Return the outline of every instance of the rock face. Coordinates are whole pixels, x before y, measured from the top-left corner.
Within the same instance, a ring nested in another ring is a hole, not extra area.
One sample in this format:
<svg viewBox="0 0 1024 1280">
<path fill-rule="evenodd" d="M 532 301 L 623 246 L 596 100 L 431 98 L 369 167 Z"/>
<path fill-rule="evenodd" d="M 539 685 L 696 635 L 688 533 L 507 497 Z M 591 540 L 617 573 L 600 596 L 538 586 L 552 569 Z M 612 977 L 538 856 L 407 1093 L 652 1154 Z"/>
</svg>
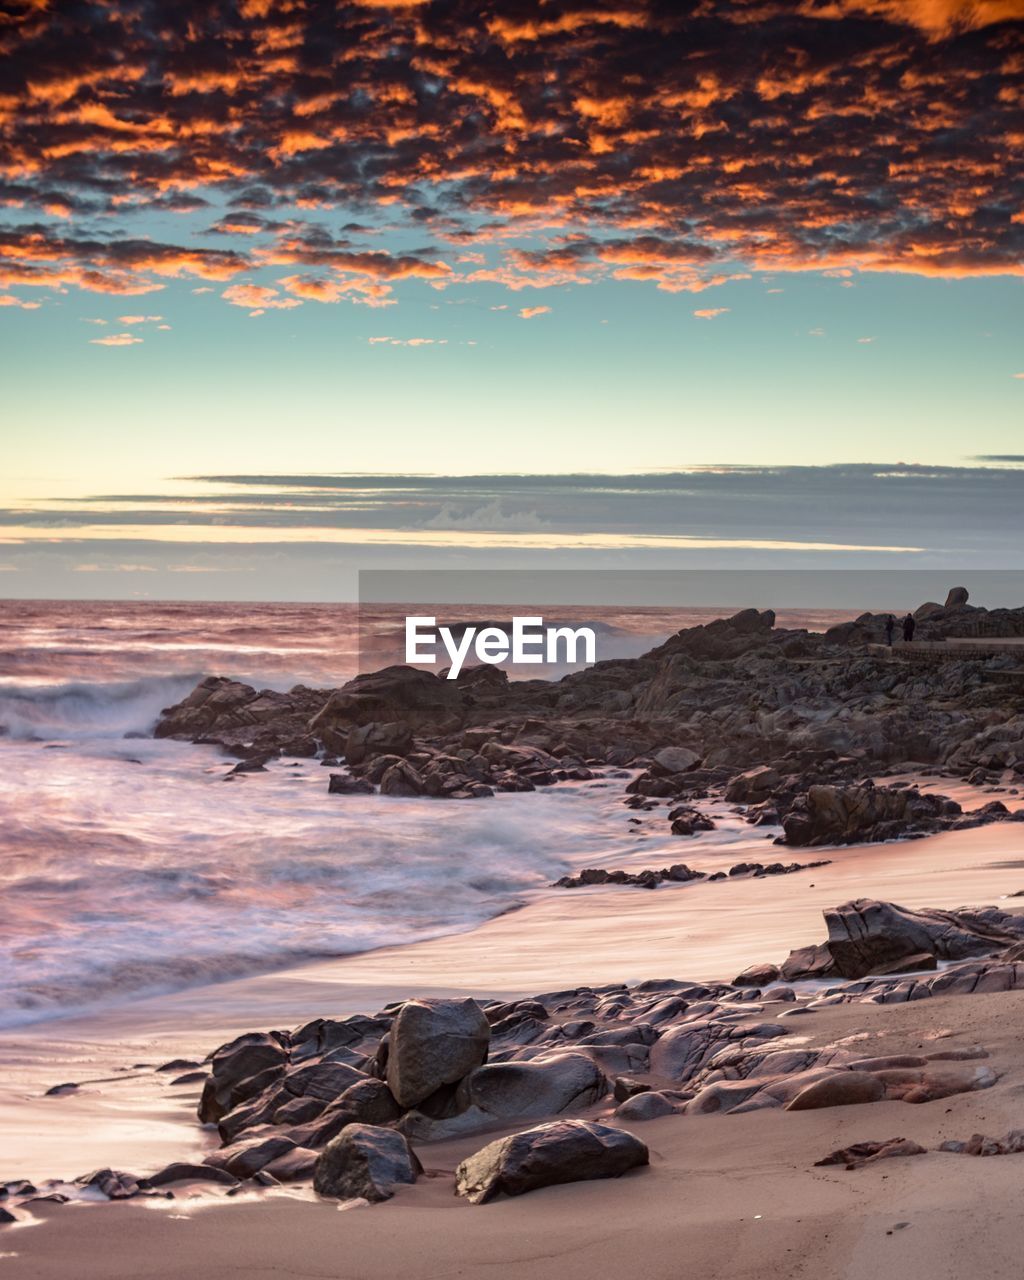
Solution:
<svg viewBox="0 0 1024 1280">
<path fill-rule="evenodd" d="M 397 1186 L 414 1183 L 422 1170 L 422 1166 L 403 1135 L 394 1130 L 366 1124 L 351 1124 L 324 1148 L 316 1162 L 314 1173 L 314 1188 L 321 1195 L 346 1199 L 361 1197 L 374 1204 L 392 1197 Z"/>
<path fill-rule="evenodd" d="M 544 1187 L 578 1181 L 618 1176 L 649 1163 L 648 1149 L 638 1138 L 622 1130 L 587 1121 L 573 1120 L 549 1123 L 492 1143 L 461 1163 L 456 1170 L 456 1193 L 477 1204 L 484 1203 L 501 1194 L 516 1196 Z"/>
<path fill-rule="evenodd" d="M 491 1031 L 483 1011 L 473 999 L 460 1000 L 415 1000 L 406 1002 L 399 1011 L 392 1028 L 387 1067 L 387 1083 L 397 1102 L 404 1108 L 415 1106 L 444 1085 L 456 1083 L 486 1061 Z"/>
<path fill-rule="evenodd" d="M 929 967 L 928 960 L 959 960 L 991 953 L 1024 940 L 1024 917 L 1012 915 L 993 907 L 974 910 L 945 911 L 934 909 L 913 910 L 871 899 L 858 899 L 824 912 L 829 939 L 822 945 L 793 952 L 782 968 L 781 975 L 785 980 L 828 977 L 859 978 L 893 966 L 912 957 L 922 957 L 922 967 Z"/>
</svg>

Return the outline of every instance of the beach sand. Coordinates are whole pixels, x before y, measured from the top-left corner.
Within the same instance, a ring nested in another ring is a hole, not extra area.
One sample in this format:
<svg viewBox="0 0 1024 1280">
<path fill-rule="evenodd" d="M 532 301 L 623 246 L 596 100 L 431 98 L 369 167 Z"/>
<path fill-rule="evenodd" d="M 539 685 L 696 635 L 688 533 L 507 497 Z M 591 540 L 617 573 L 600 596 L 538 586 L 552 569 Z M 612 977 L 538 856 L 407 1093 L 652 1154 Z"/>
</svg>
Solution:
<svg viewBox="0 0 1024 1280">
<path fill-rule="evenodd" d="M 627 1276 L 674 1280 L 693 1274 L 711 1280 L 958 1280 L 968 1273 L 1006 1280 L 1019 1276 L 1019 1189 L 1024 1157 L 981 1159 L 935 1152 L 848 1172 L 841 1167 L 814 1168 L 814 1162 L 838 1147 L 869 1139 L 909 1136 L 930 1149 L 946 1138 L 1001 1133 L 1021 1121 L 1024 1058 L 1020 993 L 940 998 L 899 1006 L 846 1005 L 802 1016 L 797 1033 L 817 1043 L 857 1034 L 867 1053 L 983 1044 L 1002 1078 L 994 1088 L 919 1106 L 892 1102 L 811 1112 L 770 1111 L 736 1116 L 671 1117 L 629 1127 L 650 1146 L 651 1166 L 614 1181 L 574 1184 L 475 1207 L 453 1196 L 451 1173 L 459 1159 L 484 1144 L 480 1137 L 420 1148 L 429 1175 L 382 1206 L 349 1206 L 276 1192 L 230 1203 L 208 1197 L 90 1206 L 41 1206 L 38 1224 L 6 1231 L 0 1241 L 2 1274 L 16 1280 L 188 1280 L 239 1275 L 261 1280 L 285 1276 L 303 1280 L 435 1280 L 476 1277 L 575 1280 Z"/>
<path fill-rule="evenodd" d="M 937 1153 L 857 1171 L 812 1168 L 815 1160 L 849 1142 L 904 1135 L 933 1148 L 943 1138 L 1002 1133 L 1024 1120 L 1024 1029 L 1019 992 L 882 1007 L 856 1004 L 813 1012 L 793 1022 L 794 1037 L 880 1036 L 879 1053 L 913 1049 L 941 1029 L 954 1032 L 953 1044 L 984 1044 L 1004 1077 L 994 1089 L 917 1107 L 891 1103 L 807 1113 L 669 1118 L 633 1127 L 652 1149 L 652 1168 L 612 1183 L 568 1186 L 478 1208 L 455 1199 L 450 1174 L 458 1160 L 485 1143 L 480 1136 L 421 1149 L 430 1176 L 385 1207 L 343 1209 L 295 1190 L 226 1202 L 216 1197 L 84 1206 L 38 1206 L 38 1223 L 6 1229 L 0 1237 L 1 1274 L 16 1277 L 192 1277 L 220 1275 L 323 1277 L 557 1276 L 746 1277 L 960 1277 L 965 1267 L 991 1277 L 1016 1276 L 1017 1196 L 1024 1159 L 979 1160 Z M 640 889 L 615 887 L 548 892 L 471 932 L 120 1005 L 94 1016 L 52 1021 L 0 1035 L 0 1123 L 3 1177 L 75 1177 L 104 1164 L 144 1175 L 175 1159 L 201 1158 L 218 1140 L 195 1123 L 196 1086 L 176 1086 L 150 1068 L 177 1056 L 198 1059 L 243 1030 L 297 1025 L 315 1016 L 370 1011 L 412 995 L 528 996 L 557 988 L 668 977 L 726 981 L 755 961 L 781 961 L 792 947 L 823 939 L 822 910 L 853 897 L 876 897 L 910 906 L 1017 905 L 1011 895 L 1024 885 L 1024 830 L 999 824 L 900 843 L 803 852 L 802 860 L 828 856 L 832 865 L 787 876 Z M 44 1097 L 45 1089 L 69 1080 L 82 1087 L 62 1097 Z M 762 860 L 794 856 L 765 842 Z"/>
</svg>

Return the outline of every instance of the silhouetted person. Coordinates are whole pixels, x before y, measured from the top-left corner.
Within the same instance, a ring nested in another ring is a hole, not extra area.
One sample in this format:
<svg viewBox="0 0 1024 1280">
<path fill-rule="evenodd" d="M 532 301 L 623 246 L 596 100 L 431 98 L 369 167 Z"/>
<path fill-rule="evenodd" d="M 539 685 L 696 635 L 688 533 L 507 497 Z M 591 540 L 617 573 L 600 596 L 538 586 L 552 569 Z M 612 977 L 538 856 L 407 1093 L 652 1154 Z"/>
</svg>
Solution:
<svg viewBox="0 0 1024 1280">
<path fill-rule="evenodd" d="M 887 645 L 892 648 L 895 626 L 895 619 L 893 615 L 888 615 L 885 621 L 884 627 Z"/>
<path fill-rule="evenodd" d="M 913 616 L 908 612 L 902 623 L 903 636 L 904 642 L 908 643 L 912 642 L 916 626 L 916 622 Z"/>
</svg>

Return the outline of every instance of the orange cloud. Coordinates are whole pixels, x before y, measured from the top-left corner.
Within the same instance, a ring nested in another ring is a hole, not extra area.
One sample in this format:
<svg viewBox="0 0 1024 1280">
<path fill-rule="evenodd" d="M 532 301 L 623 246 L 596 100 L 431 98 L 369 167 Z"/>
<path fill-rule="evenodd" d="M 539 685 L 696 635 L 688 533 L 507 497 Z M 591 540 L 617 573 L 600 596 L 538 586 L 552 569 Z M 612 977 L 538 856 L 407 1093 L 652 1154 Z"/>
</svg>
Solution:
<svg viewBox="0 0 1024 1280">
<path fill-rule="evenodd" d="M 520 318 L 528 320 L 551 312 L 551 308 L 547 306 L 522 307 L 518 313 Z"/>
<path fill-rule="evenodd" d="M 694 310 L 693 315 L 698 318 L 703 319 L 714 319 L 729 312 L 731 308 L 723 307 L 717 308 L 710 308 Z"/>
<path fill-rule="evenodd" d="M 89 340 L 92 345 L 98 345 L 114 347 L 118 347 L 134 345 L 142 343 L 143 339 L 139 336 L 124 332 Z"/>
</svg>

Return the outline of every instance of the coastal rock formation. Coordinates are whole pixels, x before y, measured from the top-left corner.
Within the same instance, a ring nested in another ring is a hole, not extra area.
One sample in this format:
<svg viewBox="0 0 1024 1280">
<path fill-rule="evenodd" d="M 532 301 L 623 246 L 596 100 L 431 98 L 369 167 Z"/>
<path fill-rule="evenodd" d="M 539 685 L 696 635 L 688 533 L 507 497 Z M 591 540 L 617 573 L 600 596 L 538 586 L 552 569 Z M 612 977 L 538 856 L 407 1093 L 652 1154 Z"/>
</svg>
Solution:
<svg viewBox="0 0 1024 1280">
<path fill-rule="evenodd" d="M 314 1172 L 314 1189 L 321 1195 L 345 1199 L 360 1197 L 372 1203 L 377 1203 L 392 1197 L 397 1186 L 412 1184 L 422 1171 L 422 1166 L 403 1135 L 392 1129 L 364 1124 L 352 1124 L 326 1145 L 316 1161 Z"/>
<path fill-rule="evenodd" d="M 546 1124 L 492 1143 L 461 1163 L 456 1170 L 456 1193 L 477 1204 L 485 1203 L 500 1194 L 516 1196 L 544 1187 L 578 1181 L 615 1177 L 649 1163 L 648 1149 L 639 1139 L 623 1130 L 592 1122 L 572 1120 Z"/>
<path fill-rule="evenodd" d="M 887 787 L 866 783 L 856 786 L 812 785 L 793 804 L 782 820 L 786 844 L 796 846 L 837 845 L 875 842 L 935 831 L 961 815 L 962 809 L 958 803 L 943 796 L 919 793 L 916 789 Z"/>
<path fill-rule="evenodd" d="M 847 1170 L 854 1170 L 886 1159 L 907 1157 L 925 1154 L 927 1149 L 912 1140 L 897 1137 L 880 1141 L 865 1141 L 834 1151 L 827 1156 L 815 1162 L 816 1167 L 837 1165 L 841 1165 Z"/>
<path fill-rule="evenodd" d="M 1024 940 L 1024 918 L 993 907 L 952 911 L 929 909 L 914 910 L 870 899 L 857 899 L 824 913 L 829 938 L 821 945 L 795 950 L 781 967 L 780 976 L 787 981 L 831 977 L 860 978 L 913 957 L 954 960 L 989 954 Z"/>
</svg>

